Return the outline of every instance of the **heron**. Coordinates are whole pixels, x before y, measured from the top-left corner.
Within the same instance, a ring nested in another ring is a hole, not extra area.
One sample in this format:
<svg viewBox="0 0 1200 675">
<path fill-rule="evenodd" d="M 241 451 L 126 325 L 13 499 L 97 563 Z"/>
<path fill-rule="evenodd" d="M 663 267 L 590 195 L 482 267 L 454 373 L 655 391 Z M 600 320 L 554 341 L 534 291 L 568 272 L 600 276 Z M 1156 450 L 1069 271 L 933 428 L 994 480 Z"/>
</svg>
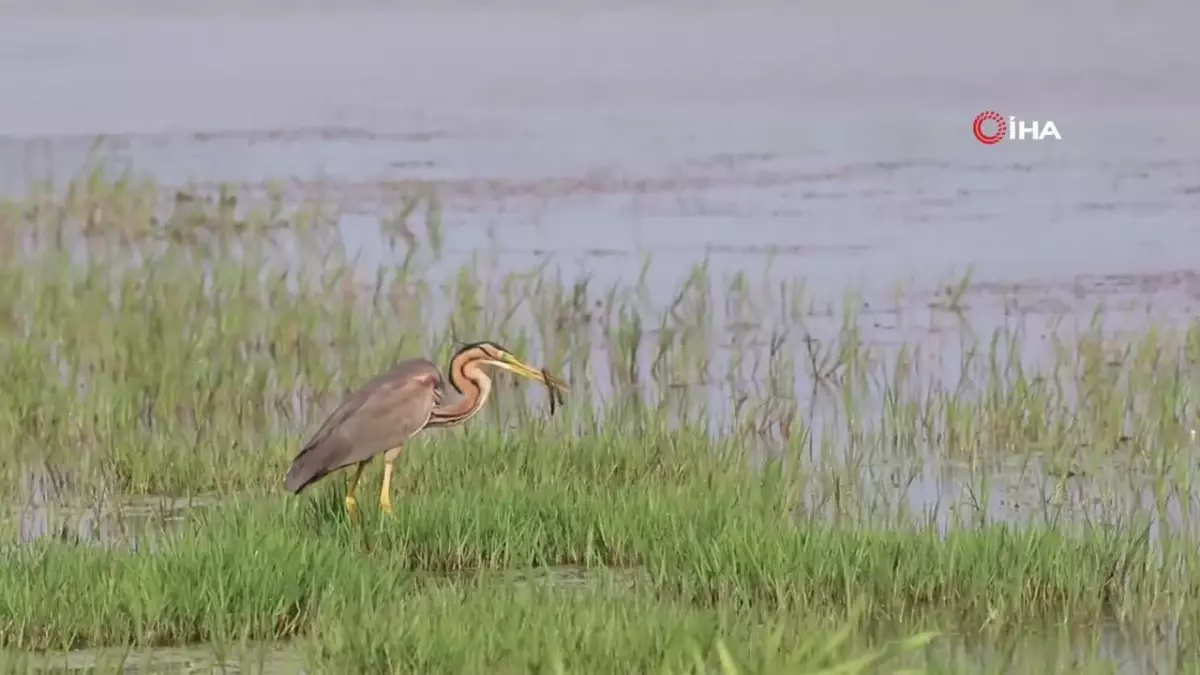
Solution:
<svg viewBox="0 0 1200 675">
<path fill-rule="evenodd" d="M 422 429 L 453 426 L 467 421 L 481 409 L 492 391 L 492 380 L 483 368 L 489 365 L 544 384 L 550 389 L 552 402 L 568 389 L 565 383 L 543 371 L 527 365 L 495 342 L 485 341 L 465 345 L 450 359 L 447 378 L 454 392 L 450 394 L 435 364 L 425 358 L 413 358 L 399 362 L 366 383 L 338 406 L 295 457 L 285 478 L 285 488 L 296 495 L 332 472 L 355 465 L 345 497 L 345 506 L 351 518 L 357 515 L 356 490 L 366 465 L 379 454 L 384 454 L 384 469 L 379 501 L 380 510 L 389 515 L 393 510 L 390 495 L 394 464 L 406 443 Z"/>
</svg>

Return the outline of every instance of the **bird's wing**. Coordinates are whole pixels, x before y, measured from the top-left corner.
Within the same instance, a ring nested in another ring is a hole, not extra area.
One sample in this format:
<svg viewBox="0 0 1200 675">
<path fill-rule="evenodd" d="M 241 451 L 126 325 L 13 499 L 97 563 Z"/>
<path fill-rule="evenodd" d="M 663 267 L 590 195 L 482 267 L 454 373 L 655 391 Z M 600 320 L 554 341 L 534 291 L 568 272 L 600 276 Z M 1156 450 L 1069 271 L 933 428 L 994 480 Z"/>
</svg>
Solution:
<svg viewBox="0 0 1200 675">
<path fill-rule="evenodd" d="M 396 447 L 407 441 L 425 426 L 434 407 L 436 382 L 437 374 L 436 369 L 431 367 L 429 372 L 407 372 L 401 377 L 386 381 L 369 393 L 359 408 L 342 423 L 335 434 L 355 446 L 354 461 L 360 461 Z"/>
<path fill-rule="evenodd" d="M 343 402 L 330 416 L 294 460 L 285 483 L 288 490 L 296 491 L 330 472 L 368 459 L 402 444 L 423 428 L 430 417 L 440 385 L 440 375 L 433 364 L 423 359 L 414 359 L 399 363 L 367 383 Z"/>
</svg>

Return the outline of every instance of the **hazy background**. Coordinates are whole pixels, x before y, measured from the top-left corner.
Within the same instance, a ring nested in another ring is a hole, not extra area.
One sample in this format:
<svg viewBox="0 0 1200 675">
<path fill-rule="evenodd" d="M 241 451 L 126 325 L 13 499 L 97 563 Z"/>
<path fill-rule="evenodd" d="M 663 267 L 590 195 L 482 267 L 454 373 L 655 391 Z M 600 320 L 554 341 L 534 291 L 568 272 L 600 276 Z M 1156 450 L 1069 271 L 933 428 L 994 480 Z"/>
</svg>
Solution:
<svg viewBox="0 0 1200 675">
<path fill-rule="evenodd" d="M 446 227 L 451 250 L 501 247 L 517 266 L 548 252 L 577 269 L 618 276 L 636 270 L 645 251 L 655 252 L 664 286 L 707 253 L 731 268 L 753 266 L 768 248 L 783 252 L 784 268 L 834 290 L 859 282 L 883 286 L 910 275 L 932 283 L 971 263 L 985 280 L 1069 286 L 1073 295 L 1112 282 L 1095 276 L 1135 274 L 1136 292 L 1200 293 L 1189 271 L 1200 248 L 1200 51 L 1195 45 L 1196 9 L 1183 2 L 837 3 L 762 2 L 229 2 L 0 2 L 0 191 L 21 192 L 30 177 L 77 174 L 98 134 L 109 134 L 100 154 L 174 185 L 290 178 L 299 190 L 317 178 L 331 184 L 351 212 L 343 227 L 368 250 L 380 205 L 413 181 L 433 181 L 448 199 Z M 1064 140 L 981 145 L 970 135 L 971 120 L 985 108 L 1028 120 L 1054 119 Z"/>
</svg>

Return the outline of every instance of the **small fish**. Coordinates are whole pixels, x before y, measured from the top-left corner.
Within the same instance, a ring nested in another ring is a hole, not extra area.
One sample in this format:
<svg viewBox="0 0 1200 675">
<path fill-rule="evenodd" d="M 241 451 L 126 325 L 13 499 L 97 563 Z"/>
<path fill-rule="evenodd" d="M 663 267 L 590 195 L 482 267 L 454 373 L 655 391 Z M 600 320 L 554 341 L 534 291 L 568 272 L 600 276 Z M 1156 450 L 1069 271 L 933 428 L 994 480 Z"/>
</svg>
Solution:
<svg viewBox="0 0 1200 675">
<path fill-rule="evenodd" d="M 549 391 L 550 409 L 550 414 L 553 415 L 558 407 L 565 404 L 565 397 L 558 384 L 560 381 L 555 378 L 544 368 L 541 371 L 545 379 Z"/>
</svg>

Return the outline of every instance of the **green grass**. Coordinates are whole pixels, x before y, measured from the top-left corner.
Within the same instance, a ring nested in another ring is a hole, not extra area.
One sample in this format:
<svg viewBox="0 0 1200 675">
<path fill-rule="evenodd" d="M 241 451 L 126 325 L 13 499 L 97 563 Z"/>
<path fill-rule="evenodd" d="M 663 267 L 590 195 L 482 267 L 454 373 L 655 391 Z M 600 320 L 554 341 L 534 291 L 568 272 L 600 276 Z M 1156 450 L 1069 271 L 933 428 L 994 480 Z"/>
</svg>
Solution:
<svg viewBox="0 0 1200 675">
<path fill-rule="evenodd" d="M 742 274 L 717 279 L 701 264 L 664 303 L 654 303 L 640 280 L 602 288 L 587 280 L 564 281 L 551 266 L 495 277 L 474 264 L 449 275 L 439 263 L 441 206 L 430 191 L 397 207 L 404 218 L 426 215 L 425 237 L 415 237 L 403 218 L 386 219 L 409 253 L 395 269 L 361 280 L 317 204 L 249 212 L 232 199 L 156 201 L 156 187 L 92 176 L 59 198 L 42 191 L 0 210 L 0 482 L 13 510 L 46 501 L 52 531 L 88 508 L 113 514 L 117 524 L 100 544 L 65 537 L 7 547 L 0 558 L 0 670 L 26 671 L 33 653 L 95 648 L 118 660 L 127 649 L 203 646 L 254 662 L 254 644 L 300 656 L 310 672 L 754 672 L 1009 672 L 1112 672 L 1115 648 L 1180 667 L 1200 652 L 1200 567 L 1193 504 L 1196 326 L 1148 323 L 1134 334 L 1116 334 L 1098 311 L 1094 322 L 1032 342 L 1019 327 L 977 337 L 965 330 L 954 348 L 877 344 L 857 298 L 828 302 L 808 296 L 800 279 L 781 285 Z M 545 393 L 503 379 L 486 411 L 462 428 L 429 432 L 410 444 L 397 468 L 394 518 L 377 513 L 378 466 L 360 488 L 365 528 L 350 527 L 340 505 L 345 478 L 335 475 L 297 499 L 280 490 L 287 462 L 342 395 L 399 358 L 425 354 L 444 364 L 454 341 L 488 338 L 566 377 L 572 385 L 566 408 L 549 417 Z M 968 275 L 932 304 L 921 300 L 919 323 L 960 316 L 971 300 Z M 204 501 L 171 527 L 167 508 L 148 517 L 126 504 L 133 497 Z M 279 272 L 273 246 L 281 236 L 308 262 L 303 274 Z M 1018 523 L 994 507 L 1002 498 L 1021 507 Z M 19 527 L 0 527 L 4 543 L 16 543 Z M 23 256 L 6 255 L 20 241 L 35 242 Z M 894 317 L 914 310 L 898 299 Z M 549 583 L 522 578 L 570 575 Z"/>
<path fill-rule="evenodd" d="M 671 490 L 604 482 L 520 489 L 515 485 L 410 496 L 400 502 L 395 518 L 368 518 L 364 535 L 346 523 L 332 491 L 311 502 L 233 501 L 194 517 L 182 533 L 143 544 L 156 552 L 130 553 L 49 542 L 9 556 L 1 570 L 0 633 L 11 647 L 39 649 L 300 639 L 316 663 L 354 661 L 354 672 L 382 672 L 384 663 L 401 664 L 408 671 L 512 666 L 524 658 L 547 665 L 554 651 L 573 672 L 685 668 L 693 651 L 723 638 L 738 662 L 761 662 L 768 635 L 784 630 L 768 660 L 780 666 L 807 662 L 813 634 L 852 624 L 861 649 L 880 636 L 950 626 L 963 633 L 1015 637 L 1030 627 L 1064 623 L 1086 633 L 1117 614 L 1147 626 L 1160 620 L 1162 612 L 1194 622 L 1200 571 L 1193 551 L 1177 551 L 1166 561 L 1153 561 L 1143 537 L 1121 531 L 1074 538 L 1051 530 L 990 527 L 941 536 L 931 531 L 871 532 L 792 522 L 776 490 L 729 475 Z M 584 566 L 584 583 L 517 584 L 499 571 Z"/>
</svg>

